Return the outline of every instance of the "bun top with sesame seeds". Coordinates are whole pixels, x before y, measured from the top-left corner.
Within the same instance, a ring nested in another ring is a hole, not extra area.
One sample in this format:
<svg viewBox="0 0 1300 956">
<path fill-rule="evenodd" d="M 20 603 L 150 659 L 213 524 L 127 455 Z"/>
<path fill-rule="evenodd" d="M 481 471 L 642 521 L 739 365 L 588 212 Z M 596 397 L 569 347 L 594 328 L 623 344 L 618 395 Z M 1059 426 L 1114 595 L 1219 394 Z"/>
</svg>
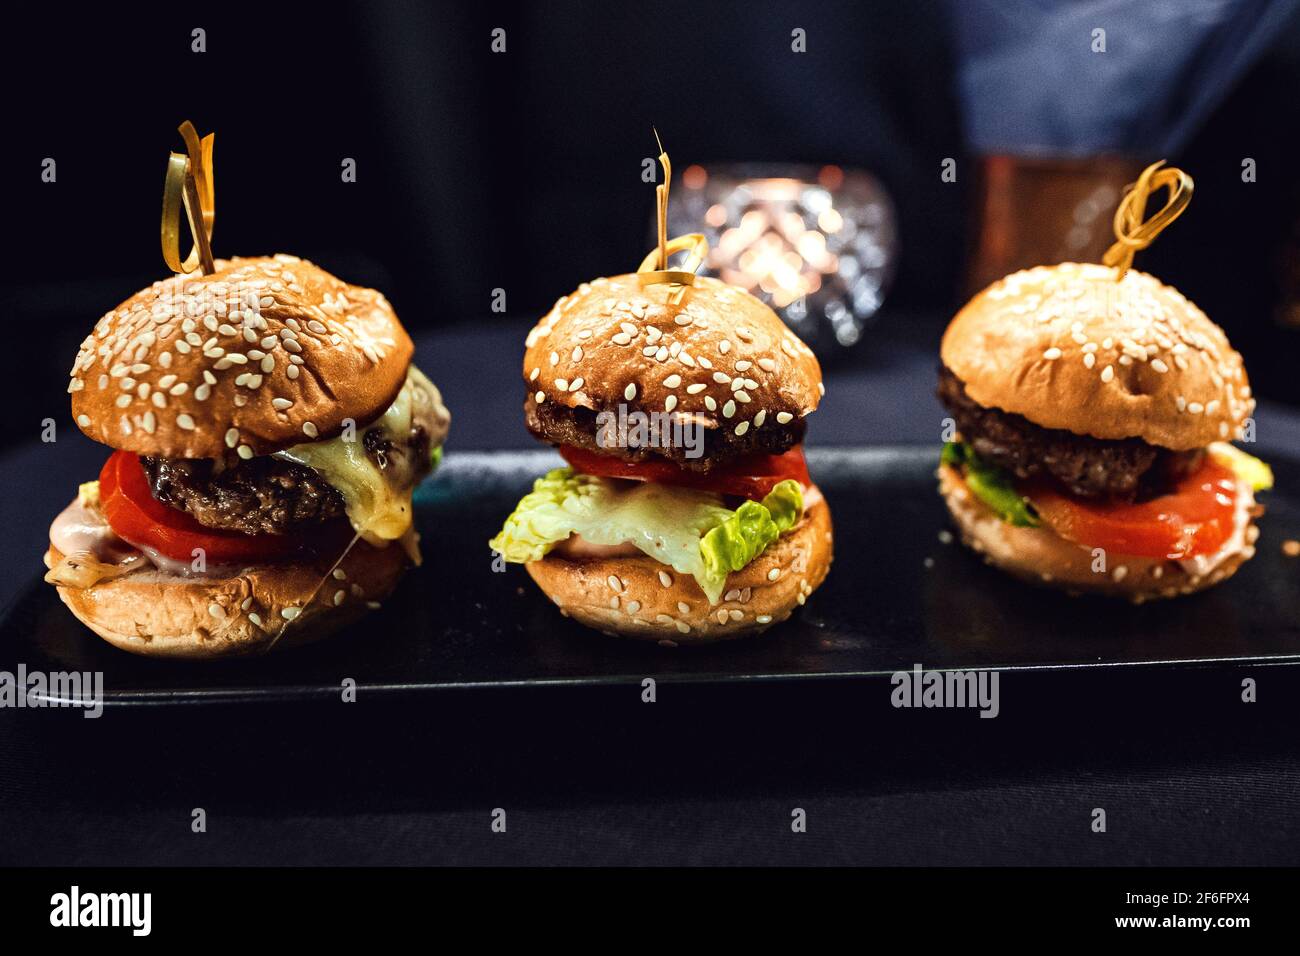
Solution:
<svg viewBox="0 0 1300 956">
<path fill-rule="evenodd" d="M 558 301 L 528 334 L 523 369 L 528 395 L 526 407 L 529 427 L 544 440 L 593 448 L 597 414 L 607 412 L 663 413 L 677 422 L 703 427 L 704 460 L 678 462 L 705 470 L 717 460 L 758 451 L 779 452 L 802 439 L 805 417 L 817 409 L 824 391 L 819 365 L 811 351 L 766 304 L 745 291 L 710 277 L 699 277 L 692 286 L 642 285 L 636 273 L 592 280 Z M 622 453 L 639 458 L 651 453 L 681 459 L 681 448 L 624 449 Z"/>
<path fill-rule="evenodd" d="M 214 273 L 176 276 L 153 283 L 104 316 L 82 344 L 70 374 L 73 415 L 85 435 L 116 448 L 158 457 L 220 459 L 233 452 L 244 458 L 271 454 L 295 445 L 335 437 L 349 418 L 362 427 L 389 408 L 404 384 L 414 347 L 385 297 L 377 291 L 348 284 L 307 261 L 285 255 L 217 261 Z"/>
<path fill-rule="evenodd" d="M 963 383 L 967 394 L 982 406 L 1021 415 L 1036 425 L 1104 439 L 1138 438 L 1152 445 L 1180 451 L 1204 447 L 1213 442 L 1238 437 L 1255 406 L 1240 354 L 1233 350 L 1222 330 L 1182 294 L 1147 274 L 1131 270 L 1117 283 L 1114 269 L 1102 265 L 1066 263 L 1022 271 L 1003 278 L 975 296 L 954 318 L 942 339 L 941 360 Z"/>
</svg>

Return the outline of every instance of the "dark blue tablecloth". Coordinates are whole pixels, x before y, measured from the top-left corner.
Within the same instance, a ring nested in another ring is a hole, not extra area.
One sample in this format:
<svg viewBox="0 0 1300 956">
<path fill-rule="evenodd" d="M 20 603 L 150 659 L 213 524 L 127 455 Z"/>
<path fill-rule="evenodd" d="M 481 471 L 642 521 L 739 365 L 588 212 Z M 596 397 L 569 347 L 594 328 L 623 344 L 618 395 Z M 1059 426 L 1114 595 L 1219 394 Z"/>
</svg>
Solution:
<svg viewBox="0 0 1300 956">
<path fill-rule="evenodd" d="M 223 707 L 184 712 L 145 709 L 88 722 L 68 713 L 0 712 L 0 863 L 506 863 L 1247 864 L 1300 862 L 1300 749 L 1295 743 L 1300 688 L 1277 667 L 1261 679 L 1261 702 L 1245 708 L 1234 680 L 1209 671 L 1171 683 L 1143 675 L 1108 682 L 1103 696 L 1082 676 L 1043 683 L 1020 711 L 994 720 L 884 719 L 845 688 L 764 687 L 761 699 L 743 690 L 682 694 L 646 708 L 632 689 L 584 693 L 453 696 L 435 705 L 365 702 L 349 707 Z M 809 444 L 937 443 L 942 411 L 932 395 L 937 343 L 899 320 L 847 364 L 827 368 L 828 399 L 810 423 Z M 454 416 L 448 451 L 531 446 L 520 416 L 522 323 L 460 327 L 419 338 L 417 362 L 441 387 Z M 68 421 L 55 444 L 15 447 L 0 457 L 9 542 L 0 554 L 4 599 L 38 575 L 48 521 L 101 464 L 105 450 L 80 436 Z M 1300 450 L 1300 415 L 1266 405 L 1259 410 L 1259 451 L 1266 456 Z M 809 833 L 795 838 L 788 827 L 793 806 L 809 811 Z M 508 836 L 493 835 L 488 824 L 495 806 L 510 813 Z M 190 832 L 194 807 L 208 811 L 208 833 Z M 1092 833 L 1090 813 L 1107 809 L 1108 833 Z"/>
</svg>

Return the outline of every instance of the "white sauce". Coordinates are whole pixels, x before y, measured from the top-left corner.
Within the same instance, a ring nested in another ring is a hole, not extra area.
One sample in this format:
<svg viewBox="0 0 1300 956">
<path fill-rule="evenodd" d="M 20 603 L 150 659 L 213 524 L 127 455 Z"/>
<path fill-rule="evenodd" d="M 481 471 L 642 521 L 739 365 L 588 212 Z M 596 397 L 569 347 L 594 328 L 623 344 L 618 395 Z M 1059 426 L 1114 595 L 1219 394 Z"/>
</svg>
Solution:
<svg viewBox="0 0 1300 956">
<path fill-rule="evenodd" d="M 116 535 L 99 512 L 75 500 L 59 514 L 51 525 L 49 535 L 50 543 L 60 552 L 65 555 L 88 553 L 98 561 L 105 563 L 118 563 L 136 550 Z"/>
<path fill-rule="evenodd" d="M 52 523 L 49 535 L 51 544 L 63 555 L 87 554 L 100 563 L 119 564 L 132 555 L 143 554 L 154 566 L 166 573 L 184 577 L 225 576 L 240 570 L 239 566 L 208 564 L 203 572 L 194 571 L 191 560 L 179 560 L 167 557 L 151 547 L 134 543 L 123 538 L 112 529 L 99 511 L 74 500 Z"/>
</svg>

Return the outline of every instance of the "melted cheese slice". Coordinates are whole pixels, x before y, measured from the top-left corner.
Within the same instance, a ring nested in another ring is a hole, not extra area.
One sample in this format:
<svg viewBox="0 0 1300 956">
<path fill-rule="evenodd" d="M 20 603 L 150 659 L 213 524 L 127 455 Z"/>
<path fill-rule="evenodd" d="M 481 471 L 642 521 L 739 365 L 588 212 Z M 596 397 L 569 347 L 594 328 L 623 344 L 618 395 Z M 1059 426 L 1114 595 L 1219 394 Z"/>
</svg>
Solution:
<svg viewBox="0 0 1300 956">
<path fill-rule="evenodd" d="M 275 455 L 314 469 L 341 493 L 350 522 L 359 535 L 373 545 L 404 538 L 412 528 L 414 483 L 406 482 L 398 485 L 367 455 L 362 438 L 364 432 L 377 428 L 397 444 L 408 440 L 413 418 L 413 398 L 416 388 L 423 389 L 431 398 L 437 415 L 442 405 L 436 388 L 417 368 L 411 366 L 406 380 L 395 401 L 377 421 L 351 434 L 345 433 L 331 440 L 296 445 Z"/>
</svg>

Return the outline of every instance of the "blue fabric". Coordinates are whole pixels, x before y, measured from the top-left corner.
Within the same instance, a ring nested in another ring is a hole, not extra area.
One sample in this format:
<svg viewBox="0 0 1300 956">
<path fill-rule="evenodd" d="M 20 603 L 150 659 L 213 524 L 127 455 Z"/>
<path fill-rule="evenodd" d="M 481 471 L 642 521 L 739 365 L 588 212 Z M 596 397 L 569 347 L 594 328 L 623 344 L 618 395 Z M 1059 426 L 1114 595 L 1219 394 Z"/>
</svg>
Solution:
<svg viewBox="0 0 1300 956">
<path fill-rule="evenodd" d="M 1217 104 L 1300 10 L 1296 0 L 1048 0 L 1012 3 L 1001 0 L 951 0 L 958 64 L 958 83 L 968 139 L 975 151 L 1040 156 L 1084 156 L 1113 151 L 1145 156 L 1172 155 L 1184 146 Z M 1093 51 L 1093 30 L 1105 29 L 1105 53 Z"/>
</svg>

